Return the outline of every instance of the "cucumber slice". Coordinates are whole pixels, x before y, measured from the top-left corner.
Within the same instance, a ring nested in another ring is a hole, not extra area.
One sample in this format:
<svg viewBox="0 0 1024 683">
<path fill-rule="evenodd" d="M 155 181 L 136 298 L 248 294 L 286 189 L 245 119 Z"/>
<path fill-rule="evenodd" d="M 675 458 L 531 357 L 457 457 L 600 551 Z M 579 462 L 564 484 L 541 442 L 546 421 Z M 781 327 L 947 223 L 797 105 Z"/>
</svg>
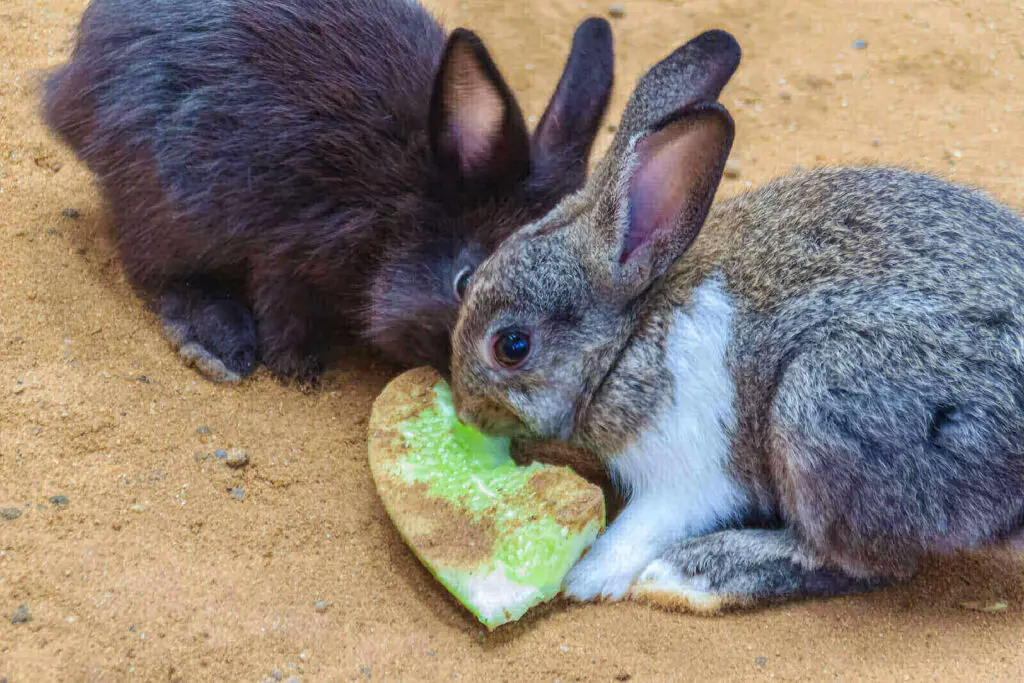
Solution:
<svg viewBox="0 0 1024 683">
<path fill-rule="evenodd" d="M 520 468 L 510 456 L 508 439 L 489 437 L 456 420 L 449 387 L 434 371 L 425 368 L 409 371 L 392 381 L 375 402 L 369 428 L 369 461 L 378 492 L 399 533 L 433 575 L 489 629 L 518 619 L 529 609 L 558 595 L 564 576 L 605 526 L 605 505 L 602 491 L 566 468 L 536 463 Z"/>
</svg>

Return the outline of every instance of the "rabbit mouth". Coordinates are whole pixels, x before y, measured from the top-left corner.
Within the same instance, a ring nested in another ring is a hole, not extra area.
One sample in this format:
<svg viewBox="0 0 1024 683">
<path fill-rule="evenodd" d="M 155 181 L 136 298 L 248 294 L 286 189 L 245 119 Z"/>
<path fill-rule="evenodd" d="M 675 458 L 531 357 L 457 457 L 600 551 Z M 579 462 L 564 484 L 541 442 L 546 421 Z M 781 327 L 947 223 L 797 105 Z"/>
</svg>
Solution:
<svg viewBox="0 0 1024 683">
<path fill-rule="evenodd" d="M 456 413 L 459 420 L 465 424 L 471 425 L 488 435 L 515 438 L 532 436 L 532 433 L 522 421 L 503 407 L 484 400 L 456 406 Z"/>
</svg>

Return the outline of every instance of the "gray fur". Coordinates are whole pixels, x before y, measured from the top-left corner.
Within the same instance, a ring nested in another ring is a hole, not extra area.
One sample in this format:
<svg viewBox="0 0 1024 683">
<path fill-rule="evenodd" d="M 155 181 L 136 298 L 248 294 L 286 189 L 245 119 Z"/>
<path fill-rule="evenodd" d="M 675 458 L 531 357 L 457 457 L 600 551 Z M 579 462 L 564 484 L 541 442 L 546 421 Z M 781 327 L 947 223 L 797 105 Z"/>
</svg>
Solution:
<svg viewBox="0 0 1024 683">
<path fill-rule="evenodd" d="M 614 275 L 626 257 L 618 257 L 634 215 L 632 182 L 643 161 L 638 150 L 664 128 L 639 120 L 648 132 L 624 135 L 585 189 L 506 242 L 477 272 L 454 335 L 453 386 L 459 417 L 494 430 L 561 438 L 586 449 L 613 471 L 616 456 L 670 408 L 666 339 L 675 311 L 688 312 L 694 290 L 709 279 L 719 278 L 736 309 L 726 359 L 736 391 L 737 426 L 730 431 L 729 474 L 744 493 L 743 517 L 780 520 L 782 531 L 732 530 L 685 541 L 663 552 L 655 565 L 705 592 L 703 608 L 760 604 L 790 597 L 840 594 L 911 576 L 925 558 L 1020 538 L 1024 520 L 1024 221 L 976 191 L 907 171 L 883 168 L 825 169 L 781 179 L 699 214 L 702 189 L 688 189 L 671 226 L 676 237 L 659 247 L 673 265 L 660 272 L 657 254 L 625 280 Z M 526 362 L 512 370 L 497 367 L 487 354 L 491 338 L 510 327 L 529 332 L 536 345 Z M 715 186 L 720 137 L 709 122 L 670 134 L 695 135 L 714 152 L 685 161 L 679 172 Z M 697 120 L 692 101 L 700 89 L 678 95 L 679 120 Z M 631 99 L 664 105 L 665 91 L 647 92 L 643 80 Z M 665 595 L 640 580 L 633 595 Z M 678 237 L 694 230 L 704 224 L 695 240 Z"/>
<path fill-rule="evenodd" d="M 744 607 L 777 602 L 797 597 L 806 598 L 836 596 L 866 591 L 881 585 L 877 580 L 858 578 L 822 564 L 806 554 L 791 530 L 735 529 L 712 533 L 687 540 L 672 548 L 639 577 L 631 592 L 631 596 L 664 607 L 696 611 L 714 612 L 727 607 Z"/>
</svg>

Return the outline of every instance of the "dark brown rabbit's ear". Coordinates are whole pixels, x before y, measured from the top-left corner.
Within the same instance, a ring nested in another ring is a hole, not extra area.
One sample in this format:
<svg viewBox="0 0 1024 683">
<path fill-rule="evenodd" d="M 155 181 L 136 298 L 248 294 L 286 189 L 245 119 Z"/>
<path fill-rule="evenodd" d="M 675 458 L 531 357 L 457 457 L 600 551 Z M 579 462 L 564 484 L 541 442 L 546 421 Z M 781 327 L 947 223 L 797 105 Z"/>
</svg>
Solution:
<svg viewBox="0 0 1024 683">
<path fill-rule="evenodd" d="M 727 110 L 718 103 L 698 102 L 684 108 L 653 127 L 650 132 L 638 138 L 620 186 L 625 194 L 620 200 L 615 234 L 605 236 L 612 238 L 607 252 L 610 262 L 611 290 L 630 298 L 643 292 L 677 260 L 681 257 L 697 236 L 706 219 L 722 176 L 734 137 L 734 124 Z"/>
<path fill-rule="evenodd" d="M 530 171 L 529 137 L 520 108 L 482 42 L 473 32 L 459 28 L 450 36 L 436 77 L 430 111 L 429 131 L 435 159 L 445 172 L 472 186 L 483 185 L 500 185 L 522 180 Z"/>
<path fill-rule="evenodd" d="M 606 111 L 613 85 L 614 69 L 613 39 L 610 25 L 604 19 L 593 17 L 582 22 L 575 32 L 569 56 L 558 85 L 533 135 L 532 148 L 534 167 L 537 171 L 568 189 L 576 189 L 584 182 L 591 148 Z"/>
</svg>

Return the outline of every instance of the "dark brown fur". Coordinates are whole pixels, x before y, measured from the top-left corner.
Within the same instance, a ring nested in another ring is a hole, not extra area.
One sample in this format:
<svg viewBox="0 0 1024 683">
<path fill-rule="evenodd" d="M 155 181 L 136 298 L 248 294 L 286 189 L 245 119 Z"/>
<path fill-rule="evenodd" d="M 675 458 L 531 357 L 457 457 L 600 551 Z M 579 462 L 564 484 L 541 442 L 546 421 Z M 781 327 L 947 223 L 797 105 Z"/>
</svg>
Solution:
<svg viewBox="0 0 1024 683">
<path fill-rule="evenodd" d="M 315 380 L 331 347 L 348 336 L 361 338 L 399 363 L 448 366 L 449 336 L 459 302 L 453 283 L 463 268 L 473 269 L 514 227 L 542 215 L 583 182 L 590 148 L 606 107 L 612 78 L 611 34 L 606 21 L 594 19 L 580 25 L 564 75 L 532 140 L 516 103 L 479 39 L 463 29 L 449 37 L 421 5 L 403 0 L 286 0 L 270 3 L 257 0 L 95 0 L 84 13 L 73 57 L 46 84 L 46 121 L 96 173 L 108 204 L 127 277 L 160 311 L 172 340 L 218 379 L 240 379 L 261 359 L 278 376 Z"/>
</svg>

